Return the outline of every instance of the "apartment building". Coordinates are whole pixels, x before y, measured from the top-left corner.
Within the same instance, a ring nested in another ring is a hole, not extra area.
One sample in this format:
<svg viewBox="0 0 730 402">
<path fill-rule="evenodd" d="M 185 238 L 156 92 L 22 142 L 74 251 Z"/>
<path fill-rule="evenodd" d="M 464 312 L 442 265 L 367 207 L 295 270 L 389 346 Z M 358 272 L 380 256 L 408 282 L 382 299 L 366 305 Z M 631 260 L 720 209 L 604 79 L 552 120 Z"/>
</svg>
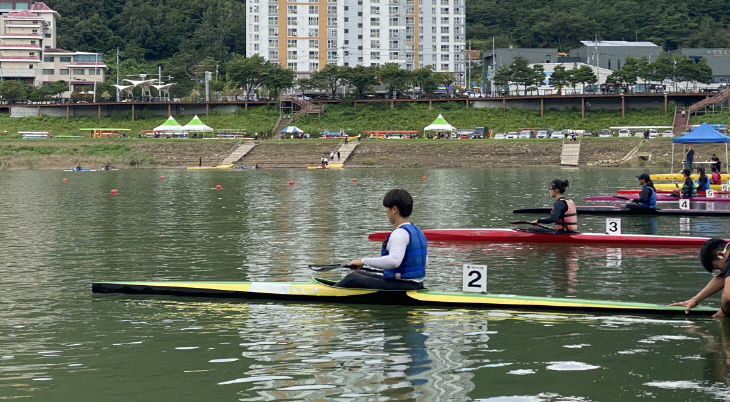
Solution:
<svg viewBox="0 0 730 402">
<path fill-rule="evenodd" d="M 296 1 L 280 0 L 248 0 L 246 21 L 247 27 L 247 56 L 258 55 L 292 70 L 302 77 L 321 69 L 328 64 L 344 66 L 398 64 L 405 69 L 412 70 L 429 65 L 436 71 L 452 72 L 459 81 L 463 82 L 465 69 L 465 0 L 300 0 Z"/>
<path fill-rule="evenodd" d="M 0 77 L 5 80 L 14 79 L 23 81 L 30 85 L 38 86 L 60 80 L 68 82 L 71 92 L 79 85 L 85 86 L 103 82 L 106 67 L 100 54 L 65 50 L 56 48 L 56 24 L 59 14 L 44 3 L 30 0 L 16 0 L 14 1 L 0 1 L 0 73 Z"/>
</svg>

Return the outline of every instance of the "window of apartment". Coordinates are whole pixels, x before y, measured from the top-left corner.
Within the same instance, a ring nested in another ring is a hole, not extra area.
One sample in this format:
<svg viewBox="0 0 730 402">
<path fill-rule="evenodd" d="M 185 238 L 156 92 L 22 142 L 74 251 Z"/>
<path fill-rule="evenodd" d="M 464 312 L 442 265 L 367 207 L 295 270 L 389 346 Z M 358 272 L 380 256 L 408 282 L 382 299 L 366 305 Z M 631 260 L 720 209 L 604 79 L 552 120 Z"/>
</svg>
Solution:
<svg viewBox="0 0 730 402">
<path fill-rule="evenodd" d="M 287 17 L 287 25 L 297 25 L 297 17 L 295 16 L 291 16 Z"/>
<path fill-rule="evenodd" d="M 287 8 L 287 13 L 290 14 L 296 14 L 297 12 L 297 6 L 295 5 L 288 5 Z"/>
<path fill-rule="evenodd" d="M 444 61 L 447 62 L 449 61 L 449 54 L 441 54 L 441 61 L 444 62 Z"/>
<path fill-rule="evenodd" d="M 295 28 L 288 28 L 287 31 L 287 35 L 293 37 L 297 36 L 297 29 Z"/>
<path fill-rule="evenodd" d="M 316 50 L 310 50 L 308 54 L 309 59 L 312 60 L 318 59 L 319 55 L 319 52 Z"/>
<path fill-rule="evenodd" d="M 311 26 L 313 25 L 316 26 L 319 24 L 318 19 L 318 17 L 310 17 L 308 19 L 310 27 Z"/>
<path fill-rule="evenodd" d="M 60 62 L 67 62 L 65 63 L 71 62 L 71 57 L 69 56 L 60 56 L 59 59 Z"/>
<path fill-rule="evenodd" d="M 42 72 L 45 75 L 53 75 L 54 73 L 54 69 L 43 69 Z"/>
<path fill-rule="evenodd" d="M 83 69 L 74 69 L 72 70 L 74 75 L 83 75 L 85 70 Z"/>
<path fill-rule="evenodd" d="M 36 45 L 36 41 L 35 40 L 31 40 L 30 43 L 30 44 L 35 45 Z"/>
<path fill-rule="evenodd" d="M 448 7 L 444 7 L 442 8 L 441 9 L 441 13 L 444 14 L 449 14 L 449 9 Z"/>
<path fill-rule="evenodd" d="M 450 40 L 449 36 L 441 36 L 441 41 L 444 42 L 449 42 L 449 38 Z"/>
<path fill-rule="evenodd" d="M 318 28 L 310 28 L 308 32 L 308 36 L 313 37 L 317 37 L 318 35 Z"/>
<path fill-rule="evenodd" d="M 309 65 L 309 71 L 311 72 L 318 71 L 319 69 L 319 63 L 317 62 L 310 62 Z"/>
<path fill-rule="evenodd" d="M 35 56 L 35 52 L 29 52 L 29 56 Z"/>
<path fill-rule="evenodd" d="M 46 62 L 54 62 L 54 59 L 56 59 L 52 56 L 45 56 L 43 61 Z"/>
<path fill-rule="evenodd" d="M 33 64 L 29 64 L 29 68 L 28 66 L 29 69 L 34 69 L 34 65 Z"/>
<path fill-rule="evenodd" d="M 291 70 L 296 71 L 297 67 L 297 63 L 295 62 L 287 62 L 287 68 Z"/>
<path fill-rule="evenodd" d="M 448 34 L 449 32 L 449 26 L 441 26 L 441 30 L 440 28 L 441 34 Z"/>
<path fill-rule="evenodd" d="M 372 48 L 380 48 L 380 41 L 378 40 L 372 40 L 370 46 Z"/>
<path fill-rule="evenodd" d="M 278 47 L 278 39 L 269 39 L 268 44 L 269 42 L 269 47 L 274 48 Z"/>
<path fill-rule="evenodd" d="M 375 51 L 371 52 L 371 56 L 370 54 L 372 60 L 380 60 L 380 52 Z"/>
<path fill-rule="evenodd" d="M 315 49 L 319 47 L 319 41 L 317 40 L 309 40 L 309 47 L 310 49 L 313 48 Z"/>
<path fill-rule="evenodd" d="M 441 23 L 444 24 L 448 24 L 449 22 L 449 18 L 447 17 L 441 17 Z"/>
<path fill-rule="evenodd" d="M 380 7 L 376 6 L 371 6 L 370 11 L 371 14 L 380 14 Z"/>
<path fill-rule="evenodd" d="M 309 8 L 309 14 L 318 14 L 318 6 L 314 5 L 310 5 Z"/>
<path fill-rule="evenodd" d="M 269 59 L 276 60 L 274 59 L 278 59 L 278 50 L 269 50 Z"/>
<path fill-rule="evenodd" d="M 390 26 L 397 26 L 399 22 L 399 18 L 397 17 L 390 17 L 389 22 L 390 20 Z"/>
<path fill-rule="evenodd" d="M 288 41 L 287 39 L 287 47 L 290 48 L 296 48 L 297 46 L 297 42 L 298 41 L 289 39 Z"/>
<path fill-rule="evenodd" d="M 295 50 L 288 50 L 287 53 L 287 58 L 290 59 L 296 59 L 297 57 L 297 51 Z"/>
<path fill-rule="evenodd" d="M 380 19 L 375 17 L 374 17 L 370 19 L 370 22 L 371 26 L 380 26 Z"/>
<path fill-rule="evenodd" d="M 273 14 L 278 14 L 278 5 L 269 5 L 268 8 L 268 12 L 270 15 Z"/>
<path fill-rule="evenodd" d="M 69 75 L 69 69 L 60 69 L 59 71 L 59 75 Z"/>
<path fill-rule="evenodd" d="M 441 51 L 444 52 L 449 52 L 449 45 L 441 45 Z"/>
<path fill-rule="evenodd" d="M 370 36 L 372 38 L 379 38 L 380 36 L 380 30 L 375 29 L 371 29 Z"/>
</svg>

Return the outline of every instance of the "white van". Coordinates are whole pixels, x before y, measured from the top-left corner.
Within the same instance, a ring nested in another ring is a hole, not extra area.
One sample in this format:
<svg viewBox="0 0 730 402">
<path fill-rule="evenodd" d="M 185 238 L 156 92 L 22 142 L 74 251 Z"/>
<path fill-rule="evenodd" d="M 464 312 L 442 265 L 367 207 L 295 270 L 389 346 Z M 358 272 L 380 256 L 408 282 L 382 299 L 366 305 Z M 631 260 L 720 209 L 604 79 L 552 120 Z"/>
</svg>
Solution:
<svg viewBox="0 0 730 402">
<path fill-rule="evenodd" d="M 618 134 L 619 137 L 630 137 L 631 135 L 631 134 L 630 130 L 626 129 L 619 129 Z"/>
</svg>

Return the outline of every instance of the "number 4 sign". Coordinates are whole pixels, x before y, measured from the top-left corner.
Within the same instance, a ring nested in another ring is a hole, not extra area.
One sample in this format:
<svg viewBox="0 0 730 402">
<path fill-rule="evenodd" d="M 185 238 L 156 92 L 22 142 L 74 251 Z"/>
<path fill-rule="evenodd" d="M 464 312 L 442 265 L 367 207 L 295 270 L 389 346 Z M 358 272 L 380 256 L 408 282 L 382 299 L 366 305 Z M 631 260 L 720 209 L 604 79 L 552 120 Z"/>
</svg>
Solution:
<svg viewBox="0 0 730 402">
<path fill-rule="evenodd" d="M 487 289 L 487 265 L 479 265 L 463 264 L 463 280 L 462 291 L 467 292 L 486 293 Z"/>
<path fill-rule="evenodd" d="M 679 209 L 682 210 L 686 210 L 690 209 L 690 200 L 688 199 L 680 199 L 679 202 Z"/>
</svg>

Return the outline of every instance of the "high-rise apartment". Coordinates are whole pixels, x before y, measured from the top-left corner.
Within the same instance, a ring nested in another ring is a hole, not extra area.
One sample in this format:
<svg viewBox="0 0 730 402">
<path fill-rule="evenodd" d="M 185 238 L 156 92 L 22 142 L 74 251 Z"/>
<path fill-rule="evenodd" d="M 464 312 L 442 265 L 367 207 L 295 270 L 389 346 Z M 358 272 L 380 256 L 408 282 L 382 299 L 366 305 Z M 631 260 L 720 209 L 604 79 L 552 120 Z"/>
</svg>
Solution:
<svg viewBox="0 0 730 402">
<path fill-rule="evenodd" d="M 81 85 L 85 86 L 103 82 L 106 67 L 100 54 L 65 50 L 56 48 L 56 22 L 59 14 L 44 3 L 31 0 L 16 0 L 12 1 L 0 1 L 0 78 L 20 80 L 30 85 L 37 86 L 61 80 L 68 82 L 70 91 Z"/>
<path fill-rule="evenodd" d="M 303 75 L 322 69 L 327 64 L 354 66 L 359 65 L 369 66 L 396 63 L 405 69 L 411 70 L 430 65 L 434 70 L 454 73 L 457 81 L 463 82 L 465 67 L 465 0 L 247 0 L 247 56 L 259 55 Z"/>
</svg>

